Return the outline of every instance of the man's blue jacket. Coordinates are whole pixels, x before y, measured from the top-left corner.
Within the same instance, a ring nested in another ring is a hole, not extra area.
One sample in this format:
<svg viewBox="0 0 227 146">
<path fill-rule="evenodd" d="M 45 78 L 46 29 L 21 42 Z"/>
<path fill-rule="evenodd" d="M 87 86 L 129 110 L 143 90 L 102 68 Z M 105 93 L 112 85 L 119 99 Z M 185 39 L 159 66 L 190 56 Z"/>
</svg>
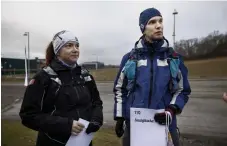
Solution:
<svg viewBox="0 0 227 146">
<path fill-rule="evenodd" d="M 171 91 L 170 86 L 171 80 L 172 78 L 168 61 L 169 57 L 169 50 L 168 41 L 164 39 L 164 40 L 158 43 L 153 43 L 153 47 L 147 46 L 144 40 L 140 40 L 136 48 L 140 50 L 137 57 L 136 70 L 133 74 L 133 65 L 130 65 L 129 59 L 132 53 L 130 52 L 124 55 L 121 62 L 119 71 L 116 78 L 114 83 L 114 87 L 113 91 L 115 95 L 114 97 L 115 101 L 114 108 L 114 119 L 123 118 L 129 121 L 130 117 L 130 107 L 140 108 L 159 109 L 165 109 L 171 104 L 175 106 L 179 109 L 178 113 L 180 113 L 183 109 L 188 100 L 188 96 L 191 92 L 191 91 L 188 79 L 188 71 L 186 67 L 183 62 L 182 57 L 179 57 L 179 68 L 177 71 L 177 89 L 173 92 Z M 176 128 L 176 115 L 172 118 L 172 122 L 170 126 L 170 130 Z M 150 54 L 151 51 L 149 49 L 153 49 L 154 51 L 152 57 Z"/>
</svg>

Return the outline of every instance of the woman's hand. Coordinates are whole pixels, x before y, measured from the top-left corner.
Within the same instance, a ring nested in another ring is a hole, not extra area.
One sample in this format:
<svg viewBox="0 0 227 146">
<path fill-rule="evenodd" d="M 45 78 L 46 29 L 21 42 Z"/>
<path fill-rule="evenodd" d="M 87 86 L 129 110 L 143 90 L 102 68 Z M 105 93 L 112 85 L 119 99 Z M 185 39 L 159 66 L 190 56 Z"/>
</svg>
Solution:
<svg viewBox="0 0 227 146">
<path fill-rule="evenodd" d="M 82 131 L 85 126 L 77 121 L 75 120 L 74 119 L 72 126 L 72 133 L 73 135 L 77 135 Z"/>
</svg>

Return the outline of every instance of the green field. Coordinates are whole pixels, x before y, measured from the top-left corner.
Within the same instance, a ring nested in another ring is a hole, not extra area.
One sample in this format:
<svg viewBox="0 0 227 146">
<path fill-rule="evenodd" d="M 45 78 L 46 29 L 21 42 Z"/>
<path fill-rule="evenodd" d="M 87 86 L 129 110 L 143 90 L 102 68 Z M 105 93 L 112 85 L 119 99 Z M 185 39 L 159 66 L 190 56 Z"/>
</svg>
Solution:
<svg viewBox="0 0 227 146">
<path fill-rule="evenodd" d="M 185 64 L 187 67 L 189 71 L 189 78 L 194 78 L 205 77 L 209 78 L 210 77 L 227 77 L 227 57 L 223 58 L 221 58 L 205 60 L 190 61 L 186 61 Z M 94 77 L 96 81 L 113 81 L 115 78 L 119 69 L 117 68 L 104 68 L 106 69 L 90 70 L 90 72 Z M 23 76 L 24 78 L 24 75 L 20 75 L 21 78 L 17 78 L 8 76 L 2 76 L 2 82 L 7 81 L 24 81 Z"/>
<path fill-rule="evenodd" d="M 0 121 L 2 122 L 2 146 L 34 146 L 35 144 L 37 132 L 29 129 L 23 126 L 22 125 L 19 120 L 4 120 Z M 97 146 L 119 146 L 121 143 L 120 139 L 116 137 L 114 133 L 114 129 L 106 128 L 104 128 L 95 134 L 95 136 L 93 144 Z"/>
<path fill-rule="evenodd" d="M 189 61 L 185 62 L 186 66 L 188 67 L 189 72 L 189 76 L 192 77 L 227 77 L 227 57 L 223 58 L 221 58 L 205 60 L 197 61 Z"/>
<path fill-rule="evenodd" d="M 1 145 L 4 146 L 35 146 L 37 132 L 34 131 L 23 126 L 19 120 L 2 120 L 2 135 L 1 139 L 2 141 Z M 188 146 L 222 146 L 227 145 L 226 139 L 222 138 L 214 137 L 208 137 L 192 135 L 181 135 L 180 141 L 181 145 Z M 115 129 L 110 127 L 108 128 L 102 128 L 96 133 L 94 138 L 93 141 L 93 145 L 96 146 L 121 146 L 121 139 L 116 137 L 114 130 Z"/>
<path fill-rule="evenodd" d="M 222 58 L 197 61 L 189 61 L 185 62 L 185 64 L 187 67 L 189 71 L 189 77 L 227 77 L 227 57 L 223 58 Z M 97 70 L 91 70 L 92 75 L 94 76 L 97 81 L 113 81 L 118 71 L 118 68 L 109 68 L 107 69 L 102 69 L 95 71 Z"/>
</svg>

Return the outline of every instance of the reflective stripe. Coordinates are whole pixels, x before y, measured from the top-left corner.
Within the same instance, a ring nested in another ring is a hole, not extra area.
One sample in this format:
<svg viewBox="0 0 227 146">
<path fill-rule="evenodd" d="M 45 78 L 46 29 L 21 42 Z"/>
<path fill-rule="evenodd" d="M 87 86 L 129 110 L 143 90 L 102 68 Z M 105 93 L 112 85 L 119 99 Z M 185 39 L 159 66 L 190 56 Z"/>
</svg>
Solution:
<svg viewBox="0 0 227 146">
<path fill-rule="evenodd" d="M 44 89 L 43 95 L 41 101 L 41 112 L 43 108 L 43 102 L 45 94 L 45 90 Z"/>
<path fill-rule="evenodd" d="M 157 66 L 168 66 L 167 59 L 162 60 L 158 59 L 157 60 Z"/>
<path fill-rule="evenodd" d="M 54 71 L 51 67 L 47 66 L 47 67 L 42 69 L 50 75 L 57 75 L 55 71 L 54 73 Z"/>
<path fill-rule="evenodd" d="M 54 109 L 51 113 L 51 117 L 53 115 L 56 110 L 56 106 L 54 104 Z"/>
<path fill-rule="evenodd" d="M 122 117 L 122 101 L 123 103 L 122 95 L 122 91 L 121 89 L 123 85 L 124 77 L 125 79 L 125 75 L 122 71 L 117 82 L 117 84 L 115 88 L 117 90 L 116 95 L 116 117 Z M 124 70 L 124 69 L 125 68 L 121 69 Z"/>
<path fill-rule="evenodd" d="M 44 133 L 48 138 L 54 141 L 65 145 L 67 143 L 64 143 L 55 139 L 50 137 L 47 133 Z"/>
<path fill-rule="evenodd" d="M 176 100 L 178 96 L 182 91 L 184 89 L 183 86 L 183 77 L 181 71 L 179 70 L 180 81 L 179 81 L 178 85 L 178 89 L 175 93 L 170 104 L 175 104 Z"/>
<path fill-rule="evenodd" d="M 85 77 L 84 78 L 86 82 L 88 81 L 91 81 L 92 80 L 90 76 L 87 76 Z"/>
<path fill-rule="evenodd" d="M 55 96 L 57 96 L 57 94 L 60 88 L 60 86 L 59 86 L 55 93 Z"/>
<path fill-rule="evenodd" d="M 138 67 L 143 66 L 147 66 L 147 59 L 143 60 L 143 59 L 139 60 L 138 59 L 137 66 Z"/>
<path fill-rule="evenodd" d="M 55 78 L 51 78 L 51 80 L 52 80 L 59 84 L 60 85 L 62 85 L 61 80 L 57 77 Z"/>
<path fill-rule="evenodd" d="M 64 143 L 60 141 L 50 137 L 47 133 L 44 133 L 48 138 L 54 141 L 65 145 L 67 143 Z M 51 117 L 53 115 L 56 110 L 56 106 L 54 104 L 54 109 L 51 113 Z"/>
</svg>

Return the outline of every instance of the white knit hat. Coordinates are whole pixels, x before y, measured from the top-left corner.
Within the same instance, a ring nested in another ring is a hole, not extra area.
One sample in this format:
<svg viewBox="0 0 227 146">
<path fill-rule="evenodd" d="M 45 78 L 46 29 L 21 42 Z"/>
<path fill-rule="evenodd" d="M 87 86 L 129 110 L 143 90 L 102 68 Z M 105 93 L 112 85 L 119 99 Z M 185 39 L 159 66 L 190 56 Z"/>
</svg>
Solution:
<svg viewBox="0 0 227 146">
<path fill-rule="evenodd" d="M 58 32 L 53 38 L 52 42 L 54 50 L 54 53 L 57 54 L 58 52 L 66 43 L 71 42 L 77 44 L 79 44 L 78 38 L 71 32 L 69 31 L 63 30 L 65 31 Z"/>
</svg>

